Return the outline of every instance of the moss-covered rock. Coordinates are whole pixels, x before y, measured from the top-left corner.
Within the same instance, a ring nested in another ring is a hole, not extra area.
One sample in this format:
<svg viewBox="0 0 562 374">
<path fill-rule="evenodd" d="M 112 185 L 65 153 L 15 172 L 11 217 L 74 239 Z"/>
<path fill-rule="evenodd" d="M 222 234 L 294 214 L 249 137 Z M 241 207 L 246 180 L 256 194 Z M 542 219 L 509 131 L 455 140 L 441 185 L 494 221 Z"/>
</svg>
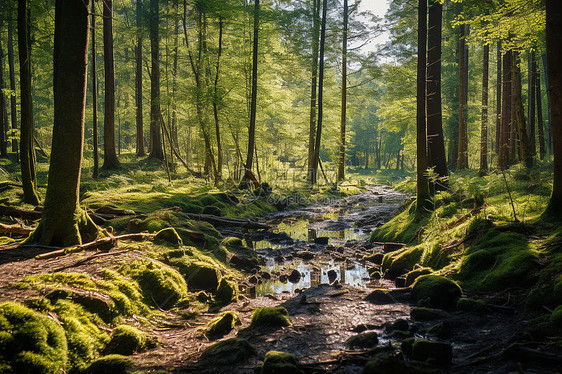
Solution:
<svg viewBox="0 0 562 374">
<path fill-rule="evenodd" d="M 390 304 L 407 301 L 410 291 L 409 289 L 395 289 L 391 290 L 387 289 L 374 289 L 370 294 L 365 297 L 365 300 L 375 304 L 383 305 L 384 304 Z"/>
<path fill-rule="evenodd" d="M 376 332 L 367 332 L 350 337 L 346 342 L 349 347 L 371 348 L 376 346 L 378 343 L 378 336 Z"/>
<path fill-rule="evenodd" d="M 184 276 L 187 283 L 190 289 L 202 290 L 215 292 L 219 286 L 220 272 L 217 267 L 205 262 L 199 261 L 195 261 L 183 268 L 180 267 L 180 271 Z"/>
<path fill-rule="evenodd" d="M 140 352 L 146 349 L 147 345 L 147 334 L 144 332 L 132 326 L 126 325 L 120 325 L 115 328 L 111 336 L 111 339 L 105 349 L 105 353 L 111 354 L 130 355 L 136 352 Z"/>
<path fill-rule="evenodd" d="M 410 310 L 410 316 L 412 320 L 421 321 L 435 320 L 440 319 L 447 318 L 451 315 L 445 311 L 440 309 L 436 309 L 423 307 L 415 307 Z"/>
<path fill-rule="evenodd" d="M 126 374 L 131 373 L 133 366 L 133 361 L 129 358 L 125 356 L 115 354 L 111 354 L 100 358 L 92 362 L 88 368 L 84 372 L 84 374 Z"/>
<path fill-rule="evenodd" d="M 486 304 L 485 302 L 481 300 L 477 300 L 469 298 L 460 298 L 457 302 L 457 309 L 462 311 L 473 312 L 478 312 L 484 310 Z"/>
<path fill-rule="evenodd" d="M 76 303 L 81 305 L 90 312 L 98 315 L 104 322 L 109 323 L 116 315 L 115 310 L 115 303 L 110 296 L 102 293 L 83 290 L 76 288 L 71 289 L 69 288 L 57 288 L 45 296 L 53 304 L 60 299 L 69 299 Z"/>
<path fill-rule="evenodd" d="M 250 327 L 259 328 L 277 328 L 281 327 L 290 326 L 291 323 L 288 311 L 282 307 L 262 307 L 255 310 L 252 315 L 251 323 Z"/>
<path fill-rule="evenodd" d="M 429 367 L 425 364 L 420 362 L 407 362 L 396 357 L 396 355 L 390 352 L 382 352 L 375 355 L 365 366 L 362 373 L 365 374 L 398 374 L 396 373 L 405 374 L 434 374 L 438 372 L 436 369 Z"/>
<path fill-rule="evenodd" d="M 179 246 L 183 244 L 182 239 L 174 228 L 166 228 L 157 232 L 154 238 L 154 239 L 158 244 L 158 242 L 163 243 L 174 246 Z"/>
<path fill-rule="evenodd" d="M 430 268 L 424 267 L 420 268 L 419 268 L 412 270 L 406 274 L 405 282 L 405 286 L 407 287 L 413 284 L 417 278 L 423 275 L 431 274 L 434 271 Z"/>
<path fill-rule="evenodd" d="M 256 349 L 246 340 L 242 338 L 232 338 L 227 340 L 217 343 L 207 348 L 203 353 L 201 357 L 201 361 L 211 362 L 216 365 L 231 365 L 240 363 L 245 361 L 257 354 Z"/>
<path fill-rule="evenodd" d="M 16 374 L 55 374 L 65 371 L 68 359 L 67 342 L 63 329 L 57 323 L 43 315 L 15 302 L 7 302 L 0 305 L 0 366 L 5 373 Z"/>
<path fill-rule="evenodd" d="M 288 353 L 276 351 L 270 351 L 266 353 L 265 358 L 263 364 L 261 368 L 261 374 L 303 374 L 303 372 L 300 368 L 298 361 L 294 355 Z"/>
<path fill-rule="evenodd" d="M 442 365 L 446 365 L 451 363 L 452 359 L 452 346 L 448 343 L 424 340 L 425 339 L 418 339 L 413 343 L 411 356 L 413 360 L 416 360 L 424 362 L 429 360 L 435 363 Z"/>
<path fill-rule="evenodd" d="M 223 336 L 229 333 L 236 325 L 240 325 L 241 323 L 240 319 L 237 313 L 228 311 L 222 314 L 212 320 L 207 324 L 206 331 L 206 336 L 213 338 L 218 338 Z"/>
<path fill-rule="evenodd" d="M 453 325 L 448 321 L 442 321 L 428 328 L 427 332 L 430 334 L 435 336 L 440 339 L 450 339 L 453 333 Z"/>
<path fill-rule="evenodd" d="M 424 247 L 417 245 L 419 246 L 405 247 L 397 251 L 388 253 L 383 257 L 382 268 L 388 277 L 392 278 L 406 273 L 413 269 L 414 265 L 418 263 L 424 251 Z"/>
<path fill-rule="evenodd" d="M 412 286 L 411 297 L 416 302 L 430 307 L 446 309 L 450 309 L 455 307 L 458 299 L 462 296 L 462 289 L 453 281 L 441 276 L 431 275 L 423 275 L 418 278 Z"/>
<path fill-rule="evenodd" d="M 216 293 L 216 299 L 223 304 L 228 304 L 236 300 L 237 296 L 238 290 L 237 284 L 233 281 L 222 278 L 217 288 Z"/>
</svg>

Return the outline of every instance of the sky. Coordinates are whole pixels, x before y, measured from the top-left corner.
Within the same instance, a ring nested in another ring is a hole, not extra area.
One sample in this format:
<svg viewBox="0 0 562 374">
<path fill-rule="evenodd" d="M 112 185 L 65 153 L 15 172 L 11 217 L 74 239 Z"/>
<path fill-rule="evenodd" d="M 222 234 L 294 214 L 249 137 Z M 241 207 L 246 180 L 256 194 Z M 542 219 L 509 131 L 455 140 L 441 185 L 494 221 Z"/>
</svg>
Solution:
<svg viewBox="0 0 562 374">
<path fill-rule="evenodd" d="M 388 0 L 362 0 L 360 6 L 360 11 L 369 11 L 373 13 L 373 14 L 382 18 L 385 14 L 388 8 Z M 366 52 L 375 51 L 379 44 L 383 44 L 389 40 L 389 36 L 386 32 L 375 38 L 363 48 Z"/>
</svg>

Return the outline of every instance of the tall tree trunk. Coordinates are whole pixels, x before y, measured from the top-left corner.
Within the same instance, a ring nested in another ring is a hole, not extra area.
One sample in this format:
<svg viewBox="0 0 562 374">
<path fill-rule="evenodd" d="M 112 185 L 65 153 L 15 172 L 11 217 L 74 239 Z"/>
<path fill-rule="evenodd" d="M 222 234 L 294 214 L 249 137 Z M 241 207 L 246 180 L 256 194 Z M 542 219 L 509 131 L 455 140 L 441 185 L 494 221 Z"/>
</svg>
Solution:
<svg viewBox="0 0 562 374">
<path fill-rule="evenodd" d="M 160 72 L 159 49 L 159 0 L 150 0 L 150 33 L 151 55 L 151 104 L 150 127 L 150 152 L 149 157 L 164 160 L 162 144 L 160 116 L 161 116 L 160 107 Z"/>
<path fill-rule="evenodd" d="M 489 44 L 484 45 L 483 58 L 483 68 L 482 93 L 481 136 L 480 159 L 479 175 L 482 176 L 486 174 L 488 170 L 488 162 L 487 158 L 488 148 L 488 98 L 489 64 Z"/>
<path fill-rule="evenodd" d="M 97 95 L 98 95 L 97 88 L 97 83 L 96 42 L 95 36 L 96 32 L 95 5 L 95 0 L 91 0 L 91 45 L 92 59 L 91 63 L 92 67 L 92 99 L 93 129 L 93 161 L 94 163 L 92 176 L 95 180 L 99 175 L 99 157 L 98 134 L 98 123 L 97 112 L 98 108 Z"/>
<path fill-rule="evenodd" d="M 347 97 L 347 49 L 348 27 L 348 0 L 344 0 L 343 19 L 343 33 L 342 56 L 342 81 L 341 104 L 340 133 L 339 159 L 338 166 L 338 172 L 337 181 L 342 181 L 345 177 L 345 156 L 346 134 L 346 119 Z"/>
<path fill-rule="evenodd" d="M 28 40 L 29 42 L 28 32 L 29 32 L 27 20 L 27 0 L 20 0 L 18 3 L 18 47 L 20 66 L 20 84 L 21 106 L 21 121 L 20 152 L 21 158 L 20 162 L 21 168 L 22 182 L 24 194 L 24 202 L 34 205 L 39 205 L 39 198 L 37 190 L 37 183 L 35 171 L 35 156 L 33 142 L 33 115 L 31 91 L 31 71 L 29 49 Z"/>
<path fill-rule="evenodd" d="M 537 122 L 539 133 L 539 149 L 540 159 L 543 160 L 546 154 L 545 139 L 544 129 L 543 110 L 542 103 L 541 82 L 540 71 L 537 71 L 536 78 L 535 92 L 536 96 L 537 116 Z"/>
<path fill-rule="evenodd" d="M 531 167 L 533 164 L 533 158 L 531 149 L 529 136 L 528 136 L 522 96 L 521 73 L 519 52 L 514 52 L 513 67 L 513 90 L 514 92 L 513 99 L 515 110 L 515 124 L 519 141 L 521 153 L 521 157 L 524 162 L 526 167 Z"/>
<path fill-rule="evenodd" d="M 528 97 L 529 119 L 529 140 L 530 149 L 532 157 L 535 157 L 537 153 L 536 148 L 536 115 L 535 117 L 536 109 L 536 99 L 535 95 L 536 87 L 536 71 L 537 69 L 535 52 L 533 50 L 530 55 L 530 67 L 528 75 L 529 79 L 528 90 Z"/>
<path fill-rule="evenodd" d="M 416 214 L 423 214 L 426 209 L 430 208 L 430 194 L 427 173 L 428 164 L 427 151 L 426 109 L 426 68 L 427 61 L 426 57 L 427 25 L 427 0 L 419 0 L 418 11 L 418 42 L 417 53 L 418 57 L 417 66 L 417 90 L 416 131 L 417 135 L 416 139 L 417 151 L 417 191 Z"/>
<path fill-rule="evenodd" d="M 441 88 L 441 56 L 442 48 L 441 44 L 442 30 L 442 5 L 439 1 L 431 0 L 429 10 L 429 18 L 427 62 L 427 146 L 429 167 L 433 168 L 440 180 L 436 183 L 435 188 L 439 191 L 447 186 L 446 178 L 448 174 L 443 130 Z"/>
<path fill-rule="evenodd" d="M 4 92 L 5 85 L 3 73 L 4 69 L 3 57 L 4 55 L 0 39 L 0 157 L 5 158 L 7 157 L 7 151 L 6 130 L 8 122 L 7 119 L 7 115 L 6 98 Z M 0 19 L 0 30 L 2 29 L 3 23 Z"/>
<path fill-rule="evenodd" d="M 79 207 L 79 188 L 84 136 L 84 118 L 86 94 L 88 43 L 88 6 L 81 0 L 56 0 L 55 11 L 54 74 L 53 86 L 54 92 L 54 120 L 51 158 L 48 176 L 48 182 L 42 220 L 36 232 L 40 235 L 39 241 L 45 245 L 68 246 L 95 239 L 97 235 L 97 228 Z"/>
<path fill-rule="evenodd" d="M 142 93 L 143 89 L 142 84 L 142 59 L 143 27 L 143 17 L 142 0 L 136 0 L 136 13 L 137 41 L 135 55 L 136 63 L 135 86 L 136 119 L 136 153 L 137 157 L 141 157 L 145 156 L 144 141 L 143 116 L 143 106 Z"/>
<path fill-rule="evenodd" d="M 10 85 L 10 90 L 15 94 L 11 95 L 10 102 L 11 126 L 12 130 L 16 130 L 18 128 L 17 123 L 17 110 L 16 95 L 15 70 L 13 40 L 13 14 L 12 9 L 10 4 L 8 11 L 9 12 L 8 23 L 8 41 L 7 45 L 8 53 L 9 75 Z M 17 137 L 13 136 L 12 139 L 12 152 L 16 155 L 16 159 L 18 158 L 18 154 L 19 150 L 18 144 Z"/>
<path fill-rule="evenodd" d="M 468 168 L 467 130 L 467 110 L 466 106 L 467 98 L 467 67 L 466 28 L 465 24 L 460 26 L 459 67 L 459 138 L 458 145 L 457 170 L 462 170 Z"/>
<path fill-rule="evenodd" d="M 499 153 L 498 162 L 500 169 L 504 170 L 508 168 L 510 163 L 510 156 L 509 158 L 510 151 L 511 119 L 511 106 L 512 76 L 511 72 L 512 58 L 512 51 L 507 51 L 503 57 L 503 77 L 502 118 L 499 145 Z"/>
<path fill-rule="evenodd" d="M 103 28 L 104 50 L 105 92 L 104 117 L 104 162 L 102 168 L 106 170 L 120 168 L 120 164 L 117 158 L 115 140 L 115 81 L 114 64 L 113 41 L 113 0 L 103 0 Z"/>
<path fill-rule="evenodd" d="M 550 152 L 553 153 L 553 138 L 552 121 L 551 100 L 550 95 L 551 93 L 549 81 L 548 68 L 547 55 L 543 53 L 543 65 L 545 72 L 545 83 L 547 95 L 548 125 L 547 124 L 548 136 L 548 143 Z"/>
<path fill-rule="evenodd" d="M 501 41 L 498 41 L 497 45 L 496 58 L 497 58 L 496 65 L 496 137 L 495 152 L 497 157 L 499 158 L 500 150 L 500 138 L 502 118 L 502 60 L 501 45 Z"/>
<path fill-rule="evenodd" d="M 257 98 L 258 63 L 259 25 L 259 19 L 260 5 L 259 0 L 255 0 L 254 13 L 253 36 L 252 65 L 251 90 L 250 116 L 250 120 L 248 142 L 248 147 L 245 168 L 251 172 L 252 167 L 255 143 L 255 132 L 256 120 Z"/>
<path fill-rule="evenodd" d="M 214 115 L 215 125 L 215 133 L 217 145 L 217 174 L 220 179 L 222 174 L 223 160 L 223 154 L 221 142 L 218 109 L 219 96 L 218 89 L 220 69 L 220 61 L 222 53 L 223 27 L 223 20 L 221 16 L 219 16 L 219 31 L 218 50 L 217 55 L 215 76 L 214 85 L 213 111 Z"/>
<path fill-rule="evenodd" d="M 315 139 L 314 157 L 312 171 L 312 184 L 316 184 L 317 180 L 318 168 L 320 160 L 320 154 L 321 140 L 323 117 L 323 95 L 324 73 L 325 64 L 324 59 L 325 43 L 327 8 L 327 0 L 323 0 L 320 38 L 319 51 L 319 65 L 318 88 L 318 118 Z"/>
<path fill-rule="evenodd" d="M 309 134 L 308 149 L 307 174 L 307 182 L 312 185 L 313 175 L 314 151 L 315 145 L 315 139 L 317 120 L 317 85 L 318 63 L 319 44 L 320 24 L 320 0 L 313 0 L 313 5 L 312 14 L 313 20 L 312 39 L 311 43 L 312 49 L 311 83 L 310 102 Z"/>
<path fill-rule="evenodd" d="M 549 81 L 550 100 L 550 104 L 552 119 L 552 130 L 554 161 L 553 189 L 551 197 L 545 213 L 562 217 L 562 79 L 561 75 L 562 57 L 562 51 L 560 47 L 562 44 L 562 24 L 560 21 L 562 18 L 562 2 L 555 0 L 546 0 L 546 29 L 547 73 Z"/>
</svg>

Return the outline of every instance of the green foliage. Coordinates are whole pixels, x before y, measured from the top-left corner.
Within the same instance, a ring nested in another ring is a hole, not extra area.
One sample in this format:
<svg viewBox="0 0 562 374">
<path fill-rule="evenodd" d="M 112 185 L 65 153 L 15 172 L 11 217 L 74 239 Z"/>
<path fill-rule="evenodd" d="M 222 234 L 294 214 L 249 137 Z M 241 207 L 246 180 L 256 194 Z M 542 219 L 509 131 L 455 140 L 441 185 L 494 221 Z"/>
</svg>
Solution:
<svg viewBox="0 0 562 374">
<path fill-rule="evenodd" d="M 29 309 L 21 304 L 13 302 L 0 303 L 0 367 L 5 373 L 56 374 L 66 369 L 68 360 L 68 350 L 64 330 L 54 321 L 47 317 Z"/>
<path fill-rule="evenodd" d="M 252 316 L 251 323 L 250 327 L 257 328 L 277 328 L 281 327 L 290 326 L 291 324 L 288 311 L 282 307 L 261 307 L 253 311 Z"/>
</svg>

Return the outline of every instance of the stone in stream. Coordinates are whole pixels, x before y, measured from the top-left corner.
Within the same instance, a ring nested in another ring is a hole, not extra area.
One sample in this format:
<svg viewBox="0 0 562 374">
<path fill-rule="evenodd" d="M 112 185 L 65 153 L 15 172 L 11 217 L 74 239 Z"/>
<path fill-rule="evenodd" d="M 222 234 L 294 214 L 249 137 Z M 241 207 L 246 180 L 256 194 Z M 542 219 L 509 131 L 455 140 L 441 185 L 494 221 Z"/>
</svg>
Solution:
<svg viewBox="0 0 562 374">
<path fill-rule="evenodd" d="M 281 274 L 279 277 L 279 281 L 282 283 L 287 283 L 288 280 L 288 276 L 285 274 Z"/>
<path fill-rule="evenodd" d="M 339 253 L 342 253 L 343 254 L 345 250 L 345 248 L 341 246 L 339 247 L 335 250 Z"/>
<path fill-rule="evenodd" d="M 337 272 L 335 270 L 331 269 L 332 270 L 329 270 L 327 274 L 328 276 L 329 283 L 333 283 L 337 278 Z"/>
<path fill-rule="evenodd" d="M 395 330 L 408 331 L 409 329 L 409 324 L 407 320 L 403 319 L 398 319 L 390 326 L 393 331 Z"/>
<path fill-rule="evenodd" d="M 329 241 L 329 237 L 318 237 L 314 239 L 314 243 L 317 244 L 324 245 L 328 245 Z"/>
<path fill-rule="evenodd" d="M 378 343 L 378 336 L 376 332 L 369 332 L 367 333 L 363 333 L 353 336 L 347 340 L 346 344 L 350 347 L 371 348 L 376 346 Z"/>
<path fill-rule="evenodd" d="M 427 361 L 434 362 L 441 365 L 446 365 L 451 364 L 452 360 L 452 346 L 448 343 L 418 339 L 413 343 L 412 348 L 412 352 L 411 356 L 413 360 L 421 361 L 423 362 Z"/>
<path fill-rule="evenodd" d="M 312 260 L 315 256 L 315 254 L 313 252 L 309 251 L 300 251 L 296 253 L 295 256 L 303 259 L 304 260 Z"/>
<path fill-rule="evenodd" d="M 362 260 L 371 262 L 378 265 L 381 265 L 383 260 L 384 254 L 380 253 L 372 253 L 374 254 L 364 256 L 362 259 Z"/>
<path fill-rule="evenodd" d="M 297 283 L 300 281 L 301 277 L 301 273 L 296 269 L 294 269 L 288 277 L 288 280 L 292 283 Z"/>
</svg>

